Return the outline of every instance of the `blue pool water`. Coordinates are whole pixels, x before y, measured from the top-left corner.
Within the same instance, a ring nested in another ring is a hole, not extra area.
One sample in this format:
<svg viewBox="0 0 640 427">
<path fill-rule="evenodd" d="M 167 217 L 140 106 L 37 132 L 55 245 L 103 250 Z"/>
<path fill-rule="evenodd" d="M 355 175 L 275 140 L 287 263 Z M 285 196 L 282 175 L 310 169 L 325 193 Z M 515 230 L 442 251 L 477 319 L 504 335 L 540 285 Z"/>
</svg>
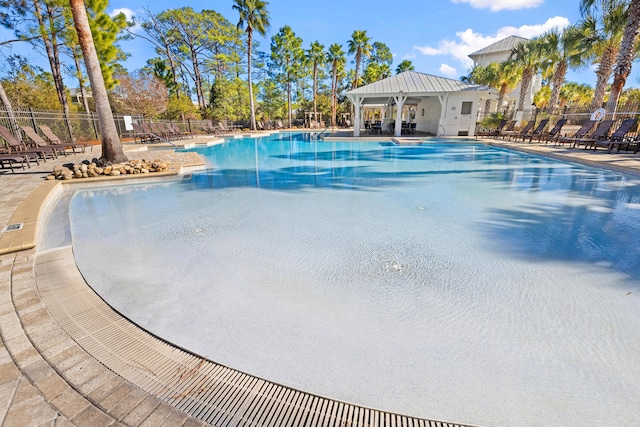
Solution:
<svg viewBox="0 0 640 427">
<path fill-rule="evenodd" d="M 281 134 L 269 138 L 240 139 L 198 150 L 213 166 L 184 180 L 81 190 L 74 195 L 69 208 L 74 251 L 78 265 L 90 284 L 114 307 L 152 332 L 217 362 L 313 393 L 396 412 L 458 422 L 507 426 L 597 424 L 638 425 L 640 392 L 640 178 L 580 166 L 463 141 L 437 141 L 419 146 L 393 146 L 377 143 L 315 141 L 303 134 Z"/>
</svg>

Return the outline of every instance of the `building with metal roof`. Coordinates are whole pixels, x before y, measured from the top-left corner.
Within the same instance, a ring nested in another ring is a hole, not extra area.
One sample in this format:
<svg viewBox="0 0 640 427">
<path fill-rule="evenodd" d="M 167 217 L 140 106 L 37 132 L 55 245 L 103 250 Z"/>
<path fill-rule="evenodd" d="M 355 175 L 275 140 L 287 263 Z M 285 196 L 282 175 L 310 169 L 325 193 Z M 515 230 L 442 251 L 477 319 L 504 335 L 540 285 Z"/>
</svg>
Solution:
<svg viewBox="0 0 640 427">
<path fill-rule="evenodd" d="M 413 71 L 406 71 L 401 73 L 349 91 L 346 95 L 355 107 L 354 128 L 354 136 L 359 136 L 364 123 L 362 112 L 367 109 L 376 111 L 374 119 L 379 120 L 383 130 L 392 129 L 394 136 L 400 136 L 403 128 L 403 122 L 418 131 L 440 136 L 473 136 L 480 102 L 490 97 L 495 98 L 495 90 L 488 87 Z"/>
<path fill-rule="evenodd" d="M 474 66 L 486 66 L 492 63 L 500 63 L 508 60 L 512 50 L 521 43 L 529 42 L 529 39 L 517 36 L 509 36 L 468 55 L 474 62 Z M 487 111 L 482 111 L 481 115 L 497 112 L 503 113 L 515 110 L 517 101 L 519 98 L 521 87 L 520 82 L 516 87 L 506 95 L 503 105 L 498 106 L 496 100 L 486 106 L 480 106 Z M 539 75 L 535 75 L 530 88 L 525 99 L 525 111 L 516 112 L 516 119 L 520 120 L 525 115 L 530 115 L 533 110 L 535 110 L 535 105 L 533 104 L 534 96 L 542 85 L 542 77 Z"/>
</svg>

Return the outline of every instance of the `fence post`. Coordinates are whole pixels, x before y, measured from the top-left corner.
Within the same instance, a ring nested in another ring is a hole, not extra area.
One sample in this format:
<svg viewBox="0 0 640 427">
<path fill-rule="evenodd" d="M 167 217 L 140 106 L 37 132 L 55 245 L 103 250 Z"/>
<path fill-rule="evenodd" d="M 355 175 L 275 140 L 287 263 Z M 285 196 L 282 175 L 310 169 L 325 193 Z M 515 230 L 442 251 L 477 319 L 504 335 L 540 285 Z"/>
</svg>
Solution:
<svg viewBox="0 0 640 427">
<path fill-rule="evenodd" d="M 92 125 L 93 131 L 94 131 L 94 135 L 96 140 L 99 140 L 99 134 L 96 123 L 95 116 L 93 112 L 91 112 L 90 116 L 89 114 L 89 119 Z"/>
<path fill-rule="evenodd" d="M 29 106 L 29 111 L 32 124 L 33 129 L 37 132 L 37 125 L 33 109 L 30 107 Z"/>
</svg>

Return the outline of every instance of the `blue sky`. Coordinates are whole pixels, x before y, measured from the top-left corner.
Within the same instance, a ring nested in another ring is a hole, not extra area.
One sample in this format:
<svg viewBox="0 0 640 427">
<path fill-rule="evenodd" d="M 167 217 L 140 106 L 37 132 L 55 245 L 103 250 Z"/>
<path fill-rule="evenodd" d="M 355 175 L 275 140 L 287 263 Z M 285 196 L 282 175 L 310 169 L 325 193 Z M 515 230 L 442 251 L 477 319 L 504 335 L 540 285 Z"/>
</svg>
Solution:
<svg viewBox="0 0 640 427">
<path fill-rule="evenodd" d="M 425 0 L 397 2 L 390 0 L 323 0 L 318 2 L 294 0 L 270 0 L 268 6 L 271 17 L 271 26 L 266 38 L 258 38 L 261 50 L 269 51 L 270 38 L 284 25 L 290 25 L 295 33 L 302 38 L 306 49 L 314 39 L 327 46 L 333 43 L 341 43 L 347 51 L 347 42 L 355 29 L 366 30 L 372 42 L 379 41 L 388 45 L 394 55 L 393 69 L 404 59 L 411 59 L 417 71 L 454 78 L 465 75 L 471 64 L 468 54 L 510 35 L 516 35 L 529 38 L 541 34 L 554 27 L 561 28 L 580 19 L 579 0 Z M 197 11 L 208 8 L 216 10 L 233 23 L 237 23 L 238 15 L 232 8 L 233 0 L 216 1 L 148 0 L 111 0 L 109 12 L 123 12 L 128 16 L 144 16 L 143 6 L 155 13 L 171 8 L 190 6 Z M 130 70 L 141 68 L 154 53 L 149 43 L 139 40 L 121 42 L 122 48 L 132 56 L 124 65 Z M 567 80 L 595 85 L 595 73 L 591 68 L 578 72 L 570 72 Z M 638 86 L 640 71 L 634 69 L 626 86 Z M 32 57 L 38 54 L 25 47 L 13 50 Z M 7 39 L 6 33 L 0 33 L 0 38 Z"/>
</svg>

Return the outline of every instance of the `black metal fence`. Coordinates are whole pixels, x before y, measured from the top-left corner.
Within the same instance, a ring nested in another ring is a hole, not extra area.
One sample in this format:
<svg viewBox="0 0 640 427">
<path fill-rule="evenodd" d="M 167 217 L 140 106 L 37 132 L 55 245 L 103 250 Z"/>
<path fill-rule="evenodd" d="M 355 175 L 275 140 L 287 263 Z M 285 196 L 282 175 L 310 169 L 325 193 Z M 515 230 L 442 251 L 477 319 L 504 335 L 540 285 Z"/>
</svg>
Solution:
<svg viewBox="0 0 640 427">
<path fill-rule="evenodd" d="M 29 126 L 39 132 L 39 125 L 47 125 L 59 137 L 64 140 L 75 140 L 80 142 L 95 141 L 101 141 L 101 136 L 96 113 L 70 113 L 67 121 L 62 111 L 45 111 L 29 109 L 14 109 L 11 113 L 5 110 L 0 110 L 0 126 L 7 127 L 18 139 L 23 139 L 19 126 Z M 144 121 L 152 121 L 156 123 L 170 123 L 176 126 L 184 133 L 195 134 L 206 133 L 207 127 L 212 122 L 205 120 L 189 120 L 185 121 L 165 120 L 145 120 L 142 115 L 130 115 L 114 114 L 115 125 L 122 140 L 135 137 L 130 123 L 140 123 Z M 230 129 L 241 128 L 245 127 L 224 120 L 222 123 Z"/>
</svg>

